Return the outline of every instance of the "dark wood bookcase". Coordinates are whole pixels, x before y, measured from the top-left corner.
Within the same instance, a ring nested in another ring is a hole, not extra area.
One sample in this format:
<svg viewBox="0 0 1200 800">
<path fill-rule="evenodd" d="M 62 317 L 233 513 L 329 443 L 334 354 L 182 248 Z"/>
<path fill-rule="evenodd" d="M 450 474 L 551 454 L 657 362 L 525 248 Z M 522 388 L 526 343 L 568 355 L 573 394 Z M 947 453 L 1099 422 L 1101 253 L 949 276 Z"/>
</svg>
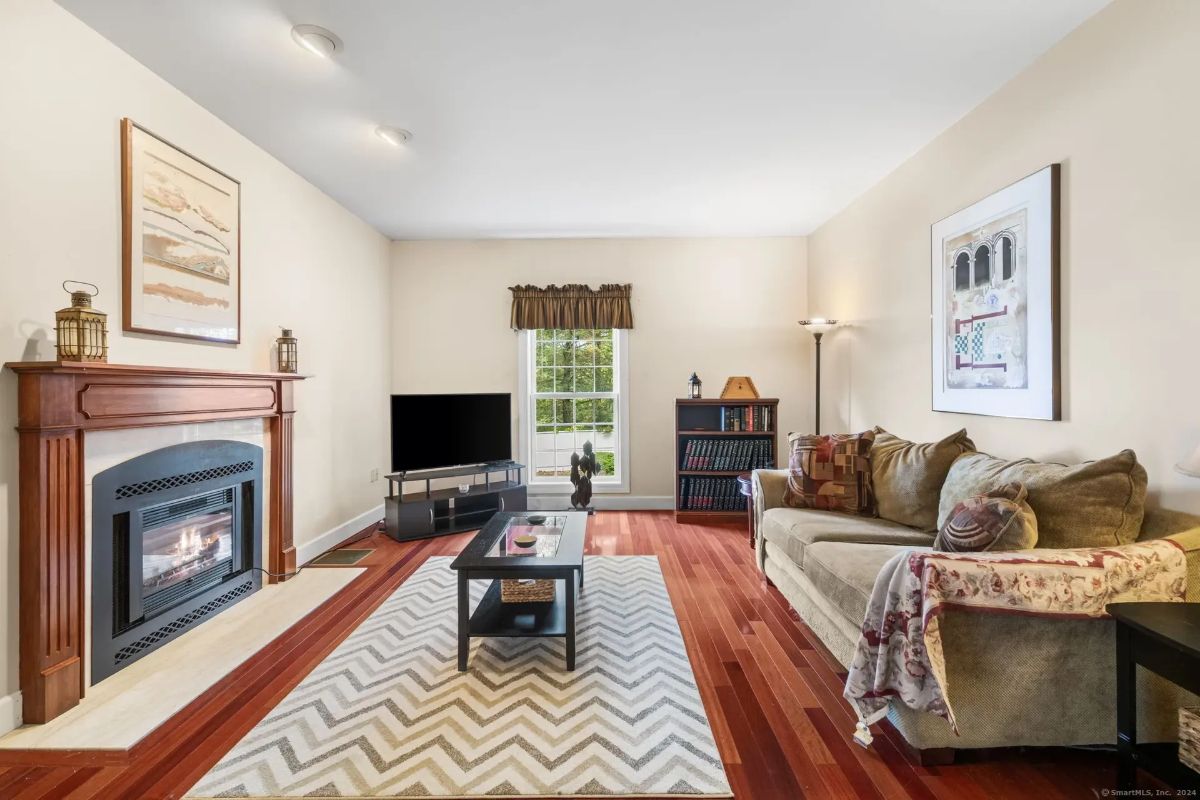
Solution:
<svg viewBox="0 0 1200 800">
<path fill-rule="evenodd" d="M 747 458 L 756 458 L 757 468 L 775 468 L 778 464 L 778 399 L 677 399 L 675 406 L 675 517 L 678 522 L 695 524 L 744 521 L 746 514 L 745 499 L 738 494 L 736 475 L 751 471 Z M 718 457 L 728 460 L 741 453 L 742 460 L 704 467 L 686 464 L 689 442 L 693 448 L 704 446 L 726 455 Z M 704 509 L 687 506 L 687 498 L 695 496 L 701 479 L 707 479 L 708 492 L 715 490 L 718 497 L 727 500 L 724 508 Z M 733 429 L 731 409 L 755 410 L 762 424 L 753 429 Z M 722 429 L 723 411 L 726 425 Z M 741 444 L 740 452 L 734 443 Z"/>
</svg>

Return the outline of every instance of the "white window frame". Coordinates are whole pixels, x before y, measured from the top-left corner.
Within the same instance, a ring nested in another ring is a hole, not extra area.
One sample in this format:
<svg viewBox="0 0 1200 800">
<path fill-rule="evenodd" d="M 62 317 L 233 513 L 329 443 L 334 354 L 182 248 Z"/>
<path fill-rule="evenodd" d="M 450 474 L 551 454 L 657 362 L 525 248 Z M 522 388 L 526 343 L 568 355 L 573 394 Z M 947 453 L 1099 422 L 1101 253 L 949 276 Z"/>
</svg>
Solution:
<svg viewBox="0 0 1200 800">
<path fill-rule="evenodd" d="M 532 446 L 536 428 L 533 391 L 534 383 L 536 330 L 520 330 L 518 334 L 518 449 L 520 462 L 526 465 L 527 488 L 530 494 L 568 494 L 574 489 L 569 480 L 563 477 L 538 478 L 534 467 Z M 614 429 L 617 439 L 617 451 L 615 461 L 616 475 L 598 475 L 593 482 L 593 493 L 627 493 L 629 489 L 629 428 L 628 331 L 624 329 L 614 329 L 613 339 L 614 363 L 613 367 L 614 387 L 616 395 Z M 585 399 L 589 397 L 603 398 L 613 393 L 608 392 L 596 393 L 565 393 L 559 396 Z"/>
</svg>

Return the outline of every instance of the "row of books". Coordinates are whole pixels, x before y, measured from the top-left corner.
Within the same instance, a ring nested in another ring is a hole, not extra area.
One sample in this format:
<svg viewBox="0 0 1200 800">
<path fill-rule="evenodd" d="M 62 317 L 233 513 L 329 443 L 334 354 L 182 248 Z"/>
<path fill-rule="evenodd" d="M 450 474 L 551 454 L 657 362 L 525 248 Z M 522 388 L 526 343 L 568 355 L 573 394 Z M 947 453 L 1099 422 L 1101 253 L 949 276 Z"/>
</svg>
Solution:
<svg viewBox="0 0 1200 800">
<path fill-rule="evenodd" d="M 746 498 L 740 494 L 736 478 L 690 477 L 682 477 L 680 489 L 680 510 L 729 511 L 744 510 L 746 503 Z"/>
<path fill-rule="evenodd" d="M 769 406 L 720 406 L 720 430 L 737 432 L 744 431 L 769 431 L 773 429 L 773 409 Z"/>
<path fill-rule="evenodd" d="M 745 471 L 761 468 L 770 468 L 774 466 L 771 462 L 771 442 L 767 439 L 715 439 L 693 438 L 687 440 L 680 468 L 684 470 Z"/>
</svg>

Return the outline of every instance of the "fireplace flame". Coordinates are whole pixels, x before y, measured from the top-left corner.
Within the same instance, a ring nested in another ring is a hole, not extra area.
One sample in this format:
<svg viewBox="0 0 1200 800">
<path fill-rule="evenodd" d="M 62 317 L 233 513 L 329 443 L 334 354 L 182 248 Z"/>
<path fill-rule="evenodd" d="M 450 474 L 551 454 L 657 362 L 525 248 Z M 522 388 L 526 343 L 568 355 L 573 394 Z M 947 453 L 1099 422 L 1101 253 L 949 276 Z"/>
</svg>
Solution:
<svg viewBox="0 0 1200 800">
<path fill-rule="evenodd" d="M 199 529 L 193 526 L 182 530 L 179 537 L 174 564 L 178 566 L 196 558 L 202 552 L 202 541 Z"/>
</svg>

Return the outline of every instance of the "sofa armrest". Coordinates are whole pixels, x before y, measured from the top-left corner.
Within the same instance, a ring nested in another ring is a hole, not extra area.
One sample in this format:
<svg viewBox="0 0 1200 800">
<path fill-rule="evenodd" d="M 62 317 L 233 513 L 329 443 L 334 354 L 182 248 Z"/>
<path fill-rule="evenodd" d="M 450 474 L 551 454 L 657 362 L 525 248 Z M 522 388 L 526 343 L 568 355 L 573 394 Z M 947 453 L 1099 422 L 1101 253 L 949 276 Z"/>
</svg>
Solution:
<svg viewBox="0 0 1200 800">
<path fill-rule="evenodd" d="M 762 521 L 763 515 L 768 509 L 782 506 L 789 473 L 787 469 L 756 469 L 752 473 L 753 525 L 756 550 L 760 569 L 763 567 L 763 551 L 761 539 Z"/>
<path fill-rule="evenodd" d="M 889 714 L 908 741 L 921 748 L 1092 744 L 1111 743 L 1114 730 L 1115 625 L 1103 613 L 1108 602 L 1135 602 L 1176 596 L 1179 556 L 1172 551 L 1168 570 L 1149 569 L 1146 548 L 1157 545 L 1156 557 L 1171 549 L 1151 539 L 1115 547 L 1056 549 L 952 554 L 934 553 L 924 562 L 922 613 L 940 616 L 946 687 L 951 687 L 960 737 L 934 729 L 894 701 Z M 1145 730 L 1149 741 L 1169 741 L 1177 721 L 1177 702 L 1186 699 L 1178 689 L 1155 685 L 1140 693 L 1139 739 Z M 1186 551 L 1189 573 L 1200 535 L 1200 529 L 1167 537 Z M 1095 558 L 1130 551 L 1130 562 L 1102 566 Z M 916 576 L 906 558 L 896 566 L 910 583 Z M 1089 572 L 1098 567 L 1108 574 L 1095 585 Z M 903 584 L 898 596 L 907 595 L 911 583 Z M 1008 610 L 1022 613 L 976 613 Z M 1089 570 L 1075 572 L 1071 563 Z M 946 600 L 939 611 L 933 604 Z M 1065 668 L 1071 680 L 1061 679 Z"/>
<path fill-rule="evenodd" d="M 1187 558 L 1187 587 L 1185 599 L 1189 602 L 1200 602 L 1200 527 L 1195 527 L 1166 537 L 1180 544 L 1186 552 Z"/>
</svg>

